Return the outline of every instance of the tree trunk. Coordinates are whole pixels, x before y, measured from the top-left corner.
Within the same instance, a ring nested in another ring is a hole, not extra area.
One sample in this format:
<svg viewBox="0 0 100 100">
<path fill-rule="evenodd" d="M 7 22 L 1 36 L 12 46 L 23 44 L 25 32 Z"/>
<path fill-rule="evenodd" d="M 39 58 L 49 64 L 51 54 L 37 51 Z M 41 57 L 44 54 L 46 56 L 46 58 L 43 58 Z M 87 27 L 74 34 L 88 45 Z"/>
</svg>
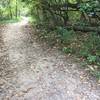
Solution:
<svg viewBox="0 0 100 100">
<path fill-rule="evenodd" d="M 9 15 L 12 20 L 13 15 L 12 14 L 11 4 L 11 0 L 9 0 Z"/>
<path fill-rule="evenodd" d="M 89 32 L 96 32 L 100 34 L 100 27 L 96 27 L 86 26 L 66 26 L 67 29 L 72 29 L 76 31 Z"/>
<path fill-rule="evenodd" d="M 16 0 L 16 19 L 18 16 L 18 1 Z"/>
</svg>

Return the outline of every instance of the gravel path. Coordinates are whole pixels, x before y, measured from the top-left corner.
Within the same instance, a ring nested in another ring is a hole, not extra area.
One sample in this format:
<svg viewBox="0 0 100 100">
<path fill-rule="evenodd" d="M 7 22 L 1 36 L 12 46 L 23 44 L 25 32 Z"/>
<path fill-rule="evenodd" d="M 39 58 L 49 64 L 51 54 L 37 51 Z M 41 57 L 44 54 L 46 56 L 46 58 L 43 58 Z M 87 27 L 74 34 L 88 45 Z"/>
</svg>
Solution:
<svg viewBox="0 0 100 100">
<path fill-rule="evenodd" d="M 22 20 L 24 21 L 14 24 L 10 24 L 2 26 L 0 26 L 0 100 L 100 100 L 100 86 L 99 86 L 94 78 L 90 76 L 86 72 L 81 69 L 79 64 L 74 62 L 71 58 L 68 57 L 63 55 L 60 51 L 56 50 L 56 48 L 51 49 L 49 48 L 44 48 L 43 45 L 36 42 L 36 38 L 35 38 L 34 34 L 31 34 L 32 32 L 35 33 L 34 32 L 30 26 L 28 25 L 27 20 Z"/>
</svg>

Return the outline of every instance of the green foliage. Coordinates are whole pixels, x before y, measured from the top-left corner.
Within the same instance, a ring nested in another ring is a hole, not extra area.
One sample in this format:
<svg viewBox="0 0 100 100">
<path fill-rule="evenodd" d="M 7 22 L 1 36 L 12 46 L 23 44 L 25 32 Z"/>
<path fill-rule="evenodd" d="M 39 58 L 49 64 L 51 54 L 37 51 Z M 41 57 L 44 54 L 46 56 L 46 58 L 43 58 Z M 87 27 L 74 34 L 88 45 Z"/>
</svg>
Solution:
<svg viewBox="0 0 100 100">
<path fill-rule="evenodd" d="M 92 55 L 88 55 L 87 59 L 89 63 L 95 63 L 97 58 L 97 57 Z"/>
<path fill-rule="evenodd" d="M 33 18 L 35 18 L 37 23 L 40 23 L 38 22 L 45 24 L 44 22 L 45 22 L 51 25 L 52 26 L 53 24 L 53 27 L 58 26 L 67 25 L 67 21 L 68 23 L 69 21 L 73 23 L 77 21 L 78 20 L 79 22 L 83 15 L 84 18 L 83 11 L 86 14 L 85 19 L 86 21 L 86 16 L 88 19 L 88 14 L 90 14 L 92 12 L 98 14 L 96 13 L 100 11 L 100 1 L 98 0 L 21 0 L 27 3 L 25 4 L 28 4 L 28 6 L 30 10 L 31 16 L 32 14 Z"/>
<path fill-rule="evenodd" d="M 73 52 L 72 48 L 65 47 L 63 48 L 63 52 L 64 52 L 68 54 L 69 53 L 73 53 Z"/>
<path fill-rule="evenodd" d="M 0 21 L 0 24 L 3 24 L 14 23 L 21 21 L 21 18 L 16 18 L 18 19 L 13 19 Z"/>
<path fill-rule="evenodd" d="M 90 52 L 89 53 L 88 48 L 83 48 L 85 49 L 82 48 L 79 53 L 79 55 L 86 58 L 87 56 L 88 58 L 88 55 Z"/>
<path fill-rule="evenodd" d="M 78 11 L 74 12 L 76 11 L 71 11 L 67 14 L 69 15 L 69 20 L 73 23 L 77 23 L 75 22 L 79 21 L 80 17 L 81 17 L 81 13 Z M 83 23 L 82 22 L 82 24 L 83 24 Z"/>
<path fill-rule="evenodd" d="M 100 25 L 98 22 L 100 22 L 100 0 L 21 0 L 24 1 L 28 5 L 30 13 L 33 19 L 33 20 L 31 19 L 32 22 L 36 24 L 36 25 L 39 29 L 43 29 L 41 33 L 40 31 L 39 37 L 45 40 L 50 44 L 55 45 L 53 44 L 58 44 L 62 47 L 64 52 L 67 53 L 73 53 L 77 55 L 81 58 L 82 61 L 86 61 L 84 65 L 89 64 L 97 65 L 100 66 L 100 35 L 99 35 L 96 33 L 83 33 L 83 34 L 79 32 L 75 33 L 72 28 L 72 30 L 67 30 L 66 27 L 70 25 L 72 26 L 74 25 L 78 25 L 84 28 L 84 26 L 89 26 L 90 24 L 90 28 L 92 26 L 91 21 L 92 20 L 93 20 L 98 24 Z M 98 67 L 98 70 L 100 70 L 100 67 Z"/>
<path fill-rule="evenodd" d="M 94 72 L 95 76 L 100 78 L 100 52 L 99 54 L 100 50 L 100 36 L 95 33 L 90 33 L 84 41 L 84 42 L 82 46 L 80 51 L 80 55 L 86 59 L 84 60 L 88 63 L 87 64 L 97 65 L 98 67 L 98 69 L 94 69 L 93 74 Z"/>
<path fill-rule="evenodd" d="M 61 46 L 63 52 L 67 54 L 74 54 L 80 57 L 81 58 L 82 66 L 85 66 L 83 67 L 88 68 L 88 64 L 90 64 L 90 66 L 95 65 L 99 67 L 97 69 L 93 68 L 93 70 L 92 70 L 95 75 L 96 76 L 98 76 L 99 77 L 97 73 L 99 73 L 100 71 L 100 66 L 99 68 L 100 64 L 100 36 L 96 33 L 86 33 L 88 34 L 84 33 L 86 34 L 80 33 L 76 33 L 72 30 L 68 30 L 62 27 L 57 27 L 56 29 L 52 31 L 48 31 L 47 33 L 46 29 L 44 33 L 43 31 L 44 34 L 42 34 L 42 38 L 45 38 L 48 43 L 51 44 L 53 43 L 54 46 L 55 43 Z M 92 67 L 90 68 L 92 69 Z"/>
<path fill-rule="evenodd" d="M 1 20 L 6 20 L 15 19 L 16 17 L 16 19 L 21 16 L 24 11 L 25 11 L 27 10 L 23 8 L 26 8 L 24 3 L 21 2 L 21 0 L 0 0 L 0 20 L 3 21 Z"/>
<path fill-rule="evenodd" d="M 93 76 L 94 74 L 98 79 L 99 81 L 100 79 L 100 71 L 95 71 L 97 72 L 93 72 Z"/>
<path fill-rule="evenodd" d="M 66 29 L 62 27 L 58 27 L 57 30 L 57 32 L 60 38 L 62 43 L 67 43 L 65 44 L 72 42 L 73 41 L 75 36 L 75 32 L 71 30 L 69 31 Z"/>
<path fill-rule="evenodd" d="M 87 36 L 88 37 L 84 39 L 86 40 L 84 40 L 81 48 L 79 53 L 80 55 L 81 56 L 85 58 L 86 58 L 87 61 L 91 64 L 95 64 L 100 65 L 100 52 L 99 54 L 100 50 L 100 36 L 95 33 L 91 33 Z"/>
<path fill-rule="evenodd" d="M 85 3 L 81 3 L 80 6 L 80 11 L 85 12 L 89 12 L 98 11 L 100 7 L 99 8 L 100 1 L 98 0 L 90 0 L 89 2 Z"/>
<path fill-rule="evenodd" d="M 78 40 L 79 37 L 80 39 L 79 34 L 77 34 L 72 30 L 68 30 L 62 27 L 57 27 L 57 29 L 55 30 L 57 33 L 58 37 L 61 42 L 62 45 L 64 45 L 63 50 L 65 53 L 73 53 L 79 55 L 79 56 L 84 58 L 89 64 L 95 64 L 100 65 L 100 36 L 98 35 L 96 34 L 98 33 L 89 33 L 85 36 L 83 37 L 81 36 L 82 39 Z"/>
</svg>

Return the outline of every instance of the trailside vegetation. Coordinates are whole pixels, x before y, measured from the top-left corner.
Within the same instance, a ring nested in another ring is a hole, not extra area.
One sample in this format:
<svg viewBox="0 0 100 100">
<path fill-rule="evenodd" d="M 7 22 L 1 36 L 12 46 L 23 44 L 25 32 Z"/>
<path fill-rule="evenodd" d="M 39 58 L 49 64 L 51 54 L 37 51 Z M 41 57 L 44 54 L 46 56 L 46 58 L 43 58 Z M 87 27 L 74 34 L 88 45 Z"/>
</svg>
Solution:
<svg viewBox="0 0 100 100">
<path fill-rule="evenodd" d="M 0 23 L 11 22 L 15 22 L 19 20 L 20 20 L 21 16 L 25 14 L 25 11 L 27 11 L 26 7 L 27 8 L 25 5 L 25 3 L 20 0 L 0 0 Z"/>
<path fill-rule="evenodd" d="M 49 44 L 53 45 L 58 44 L 62 49 L 65 53 L 71 54 L 75 54 L 78 56 L 79 56 L 83 66 L 87 66 L 90 70 L 93 73 L 100 78 L 100 0 L 22 0 L 24 3 L 25 1 L 28 6 L 29 7 L 31 16 L 35 19 L 33 23 L 34 23 L 39 30 L 41 30 L 40 34 L 39 32 L 39 37 L 48 41 Z"/>
</svg>

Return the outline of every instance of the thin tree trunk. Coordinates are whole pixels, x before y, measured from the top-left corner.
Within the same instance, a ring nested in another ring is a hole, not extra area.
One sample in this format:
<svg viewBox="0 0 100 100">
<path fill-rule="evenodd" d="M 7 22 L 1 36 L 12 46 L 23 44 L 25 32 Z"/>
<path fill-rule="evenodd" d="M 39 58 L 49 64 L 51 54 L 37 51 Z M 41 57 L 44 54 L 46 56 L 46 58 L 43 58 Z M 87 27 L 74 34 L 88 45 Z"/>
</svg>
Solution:
<svg viewBox="0 0 100 100">
<path fill-rule="evenodd" d="M 11 20 L 13 16 L 12 13 L 11 4 L 11 0 L 9 0 L 9 8 L 10 16 Z"/>
<path fill-rule="evenodd" d="M 75 30 L 76 31 L 89 32 L 96 32 L 100 33 L 100 27 L 96 27 L 86 26 L 79 26 L 73 25 L 75 26 L 66 26 L 66 28 L 70 30 L 71 29 Z"/>
<path fill-rule="evenodd" d="M 16 0 L 16 19 L 18 16 L 18 1 Z"/>
</svg>

